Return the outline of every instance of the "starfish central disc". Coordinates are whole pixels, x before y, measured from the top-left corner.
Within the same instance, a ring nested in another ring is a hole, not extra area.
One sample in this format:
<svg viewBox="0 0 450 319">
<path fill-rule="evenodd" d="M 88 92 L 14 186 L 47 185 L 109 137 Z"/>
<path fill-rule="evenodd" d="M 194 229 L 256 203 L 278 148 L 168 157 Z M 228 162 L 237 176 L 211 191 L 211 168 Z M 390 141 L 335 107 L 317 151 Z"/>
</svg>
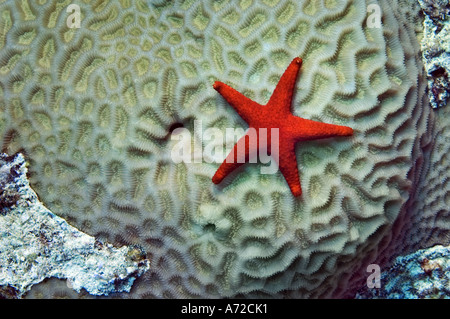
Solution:
<svg viewBox="0 0 450 319">
<path fill-rule="evenodd" d="M 238 140 L 233 149 L 219 167 L 212 179 L 215 184 L 219 184 L 225 177 L 242 164 L 249 161 L 252 150 L 264 151 L 271 150 L 271 154 L 275 159 L 281 172 L 285 178 L 294 196 L 300 196 L 302 192 L 295 152 L 295 144 L 300 141 L 319 139 L 340 136 L 349 136 L 353 134 L 353 129 L 349 127 L 319 122 L 306 119 L 293 115 L 291 111 L 291 105 L 298 72 L 302 64 L 302 59 L 294 58 L 280 79 L 267 105 L 261 105 L 253 101 L 224 83 L 216 81 L 212 87 L 223 96 L 228 102 L 248 124 L 250 128 L 254 128 L 256 133 L 256 139 L 251 139 L 248 133 Z M 272 140 L 271 135 L 272 129 L 278 129 L 278 139 Z M 260 136 L 261 129 L 265 129 L 265 136 Z M 245 154 L 238 154 L 242 150 L 245 150 Z M 273 149 L 277 150 L 275 155 Z"/>
</svg>

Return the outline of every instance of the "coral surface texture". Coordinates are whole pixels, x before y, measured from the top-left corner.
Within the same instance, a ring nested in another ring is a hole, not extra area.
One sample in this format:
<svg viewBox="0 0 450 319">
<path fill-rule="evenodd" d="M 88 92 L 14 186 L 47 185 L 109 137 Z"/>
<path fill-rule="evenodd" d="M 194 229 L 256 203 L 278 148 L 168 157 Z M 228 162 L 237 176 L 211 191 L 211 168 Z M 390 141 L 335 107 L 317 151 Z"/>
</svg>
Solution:
<svg viewBox="0 0 450 319">
<path fill-rule="evenodd" d="M 250 297 L 273 297 L 310 298 L 351 296 L 366 281 L 368 263 L 389 264 L 396 254 L 447 239 L 450 197 L 448 177 L 449 155 L 445 132 L 435 139 L 438 127 L 427 98 L 426 81 L 419 44 L 420 6 L 413 0 L 264 0 L 150 1 L 0 0 L 0 144 L 4 153 L 12 154 L 21 151 L 30 165 L 30 184 L 49 209 L 85 233 L 118 245 L 139 245 L 146 253 L 152 267 L 136 281 L 128 297 L 139 298 Z M 303 62 L 294 90 L 291 111 L 296 116 L 315 121 L 351 127 L 354 135 L 303 142 L 294 149 L 303 193 L 295 198 L 281 172 L 262 174 L 260 163 L 242 165 L 216 186 L 211 179 L 223 160 L 212 161 L 207 146 L 225 150 L 230 141 L 204 136 L 208 128 L 224 134 L 228 128 L 243 129 L 231 142 L 232 146 L 249 126 L 213 87 L 219 80 L 264 106 L 288 65 L 298 56 Z M 175 133 L 178 127 L 190 131 L 193 145 L 202 145 L 205 152 L 188 154 L 191 161 L 173 161 L 173 150 L 180 142 Z M 39 285 L 52 297 L 52 281 Z"/>
</svg>

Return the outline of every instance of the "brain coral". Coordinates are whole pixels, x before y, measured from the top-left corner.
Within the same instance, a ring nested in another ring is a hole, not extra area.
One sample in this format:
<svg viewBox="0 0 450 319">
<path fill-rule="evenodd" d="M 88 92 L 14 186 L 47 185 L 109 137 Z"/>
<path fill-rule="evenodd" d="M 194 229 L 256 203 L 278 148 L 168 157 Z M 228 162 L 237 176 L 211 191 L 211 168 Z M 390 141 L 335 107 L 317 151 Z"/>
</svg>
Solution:
<svg viewBox="0 0 450 319">
<path fill-rule="evenodd" d="M 367 261 L 382 260 L 404 247 L 399 238 L 411 213 L 420 209 L 408 200 L 420 178 L 424 161 L 423 150 L 431 147 L 430 112 L 424 95 L 425 85 L 414 25 L 418 15 L 413 2 L 381 0 L 375 3 L 381 8 L 382 28 L 369 27 L 366 22 L 368 1 L 353 0 L 173 1 L 24 1 L 0 1 L 0 138 L 3 152 L 23 151 L 30 162 L 31 183 L 45 205 L 83 231 L 118 244 L 139 244 L 148 252 L 152 267 L 137 283 L 132 292 L 133 297 L 263 296 L 324 297 L 345 295 L 358 281 Z M 354 137 L 306 142 L 296 149 L 303 190 L 302 197 L 294 198 L 281 174 L 261 175 L 259 164 L 247 164 L 219 187 L 210 181 L 219 163 L 173 163 L 170 153 L 175 143 L 170 134 L 176 127 L 186 127 L 198 137 L 208 128 L 245 127 L 245 123 L 212 87 L 215 80 L 223 81 L 259 103 L 264 104 L 290 61 L 297 56 L 304 60 L 292 107 L 294 114 L 309 119 L 353 127 Z M 81 10 L 81 26 L 72 29 L 67 26 L 68 4 L 78 4 Z M 202 126 L 194 126 L 194 120 L 201 120 Z"/>
</svg>

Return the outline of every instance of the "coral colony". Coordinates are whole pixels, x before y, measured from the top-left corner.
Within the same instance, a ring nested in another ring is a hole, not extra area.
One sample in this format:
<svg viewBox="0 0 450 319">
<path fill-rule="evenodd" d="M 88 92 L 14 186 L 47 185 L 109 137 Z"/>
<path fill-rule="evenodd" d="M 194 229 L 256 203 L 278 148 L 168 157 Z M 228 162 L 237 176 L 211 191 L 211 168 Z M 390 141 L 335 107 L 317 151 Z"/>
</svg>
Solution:
<svg viewBox="0 0 450 319">
<path fill-rule="evenodd" d="M 419 40 L 423 24 L 420 4 L 412 0 L 312 0 L 100 1 L 78 0 L 16 1 L 8 0 L 0 2 L 0 145 L 4 158 L 16 158 L 20 152 L 28 166 L 29 189 L 37 196 L 33 201 L 43 214 L 22 211 L 17 204 L 21 193 L 12 185 L 3 191 L 0 218 L 13 226 L 6 234 L 21 234 L 20 224 L 31 226 L 32 218 L 62 218 L 42 233 L 56 232 L 60 235 L 43 237 L 57 250 L 66 249 L 62 239 L 77 231 L 86 236 L 85 256 L 73 249 L 67 252 L 82 275 L 74 280 L 73 268 L 44 267 L 36 249 L 44 249 L 37 229 L 33 240 L 22 243 L 19 257 L 10 244 L 0 247 L 1 257 L 19 262 L 0 265 L 1 295 L 29 298 L 51 298 L 117 292 L 114 297 L 147 298 L 289 297 L 294 298 L 354 297 L 357 290 L 364 286 L 371 271 L 391 265 L 395 257 L 437 244 L 448 244 L 450 148 L 448 107 L 430 108 Z M 40 274 L 36 277 L 11 278 L 22 258 Z M 99 283 L 85 275 L 103 265 L 109 271 Z M 444 101 L 445 71 L 439 74 L 438 101 Z M 115 263 L 122 257 L 129 262 L 131 274 Z M 51 276 L 68 279 L 70 289 L 57 280 L 40 281 Z M 0 175 L 4 177 L 14 173 L 9 166 L 1 166 Z M 45 249 L 50 264 L 55 254 Z M 111 283 L 109 275 L 121 277 Z"/>
</svg>

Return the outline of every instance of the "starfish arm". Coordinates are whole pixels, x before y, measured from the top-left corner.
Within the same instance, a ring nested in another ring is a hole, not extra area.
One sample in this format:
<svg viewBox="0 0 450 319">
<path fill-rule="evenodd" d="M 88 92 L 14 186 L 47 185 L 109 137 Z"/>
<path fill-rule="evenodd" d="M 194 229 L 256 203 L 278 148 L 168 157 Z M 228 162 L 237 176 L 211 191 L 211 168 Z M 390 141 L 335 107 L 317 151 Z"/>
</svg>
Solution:
<svg viewBox="0 0 450 319">
<path fill-rule="evenodd" d="M 218 184 L 229 174 L 234 170 L 245 163 L 249 161 L 251 155 L 255 155 L 255 151 L 256 147 L 255 141 L 252 141 L 252 144 L 250 144 L 250 139 L 248 133 L 240 138 L 233 148 L 231 152 L 227 156 L 214 175 L 212 179 L 213 183 Z"/>
<path fill-rule="evenodd" d="M 277 108 L 286 113 L 290 113 L 291 103 L 293 93 L 298 73 L 302 64 L 302 59 L 297 57 L 298 58 L 294 58 L 286 70 L 281 77 L 268 103 L 272 108 Z"/>
<path fill-rule="evenodd" d="M 236 90 L 222 82 L 216 81 L 213 86 L 214 89 L 225 98 L 225 99 L 238 113 L 248 124 L 250 120 L 251 122 L 252 117 L 258 110 L 260 106 L 259 104 L 253 101 L 242 94 Z"/>
<path fill-rule="evenodd" d="M 295 152 L 295 144 L 293 143 L 291 144 L 280 148 L 279 159 L 279 168 L 291 190 L 292 194 L 296 197 L 302 195 L 302 190 L 299 175 L 297 162 Z"/>
<path fill-rule="evenodd" d="M 348 136 L 353 135 L 353 129 L 349 127 L 339 125 L 324 123 L 296 117 L 294 125 L 291 126 L 292 131 L 292 135 L 298 140 L 310 140 L 326 138 L 338 136 Z"/>
<path fill-rule="evenodd" d="M 212 183 L 217 184 L 221 183 L 224 178 L 234 170 L 240 166 L 244 164 L 245 163 L 227 163 L 225 159 L 224 161 L 217 170 L 212 178 Z"/>
</svg>

